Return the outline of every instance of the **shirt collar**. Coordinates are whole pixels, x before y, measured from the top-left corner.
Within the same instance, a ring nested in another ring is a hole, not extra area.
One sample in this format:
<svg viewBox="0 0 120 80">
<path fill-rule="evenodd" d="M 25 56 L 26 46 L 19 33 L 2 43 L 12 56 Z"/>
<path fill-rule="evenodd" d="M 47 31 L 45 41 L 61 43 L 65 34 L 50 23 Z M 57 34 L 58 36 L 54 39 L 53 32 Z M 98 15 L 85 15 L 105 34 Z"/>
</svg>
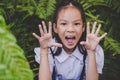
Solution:
<svg viewBox="0 0 120 80">
<path fill-rule="evenodd" d="M 59 56 L 55 56 L 57 60 L 61 63 L 65 61 L 69 56 L 73 56 L 80 60 L 84 59 L 83 58 L 83 56 L 78 49 L 78 47 L 76 47 L 76 48 L 71 55 L 67 54 L 62 47 L 62 51 L 60 55 Z"/>
<path fill-rule="evenodd" d="M 77 46 L 76 48 L 72 54 L 71 55 L 75 56 L 77 59 L 82 60 L 83 60 L 83 54 L 81 53 L 80 52 Z"/>
<path fill-rule="evenodd" d="M 69 56 L 70 55 L 66 53 L 62 47 L 62 51 L 59 56 L 55 56 L 57 60 L 61 63 L 65 61 Z"/>
</svg>

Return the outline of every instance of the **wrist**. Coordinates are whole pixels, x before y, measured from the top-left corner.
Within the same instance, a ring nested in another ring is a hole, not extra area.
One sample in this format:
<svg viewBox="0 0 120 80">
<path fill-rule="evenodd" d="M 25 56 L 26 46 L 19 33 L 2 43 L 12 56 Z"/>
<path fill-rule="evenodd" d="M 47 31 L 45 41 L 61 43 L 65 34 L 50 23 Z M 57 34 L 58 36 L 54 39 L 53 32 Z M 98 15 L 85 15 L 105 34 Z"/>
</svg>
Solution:
<svg viewBox="0 0 120 80">
<path fill-rule="evenodd" d="M 41 52 L 40 57 L 48 56 L 48 53 L 42 53 Z"/>
<path fill-rule="evenodd" d="M 47 56 L 48 54 L 48 48 L 43 48 L 45 49 L 41 48 L 40 49 L 40 56 Z"/>
<path fill-rule="evenodd" d="M 96 51 L 94 50 L 87 50 L 88 55 L 95 55 Z"/>
<path fill-rule="evenodd" d="M 48 48 L 41 48 L 40 46 L 40 50 L 42 53 L 47 52 L 48 52 Z"/>
<path fill-rule="evenodd" d="M 95 55 L 96 51 L 91 51 L 91 50 L 87 52 L 88 54 L 88 59 L 90 60 L 95 58 L 96 57 L 96 53 Z"/>
</svg>

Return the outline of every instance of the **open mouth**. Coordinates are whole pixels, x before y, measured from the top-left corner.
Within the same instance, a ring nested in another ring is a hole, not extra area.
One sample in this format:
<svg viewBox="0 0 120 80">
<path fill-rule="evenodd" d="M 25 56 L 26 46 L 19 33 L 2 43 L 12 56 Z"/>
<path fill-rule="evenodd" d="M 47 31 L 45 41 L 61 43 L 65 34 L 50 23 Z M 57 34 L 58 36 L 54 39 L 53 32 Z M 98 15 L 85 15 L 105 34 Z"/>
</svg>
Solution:
<svg viewBox="0 0 120 80">
<path fill-rule="evenodd" d="M 75 38 L 75 36 L 65 36 L 66 42 L 67 40 L 68 45 L 70 45 L 74 44 Z"/>
</svg>

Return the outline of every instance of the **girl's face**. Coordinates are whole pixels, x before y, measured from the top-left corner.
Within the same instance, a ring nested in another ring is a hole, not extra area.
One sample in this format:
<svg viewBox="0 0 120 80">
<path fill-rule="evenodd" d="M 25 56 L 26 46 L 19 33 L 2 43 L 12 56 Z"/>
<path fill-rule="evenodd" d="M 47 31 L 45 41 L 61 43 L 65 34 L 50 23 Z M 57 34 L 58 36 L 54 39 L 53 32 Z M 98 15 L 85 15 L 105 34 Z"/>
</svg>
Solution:
<svg viewBox="0 0 120 80">
<path fill-rule="evenodd" d="M 57 22 L 57 27 L 54 27 L 54 31 L 57 33 L 61 40 L 63 44 L 63 47 L 67 53 L 71 53 L 78 42 L 82 34 L 83 31 L 84 33 L 84 28 L 82 20 L 82 18 L 81 14 L 79 10 L 72 6 L 69 6 L 69 7 L 61 9 L 59 12 Z"/>
</svg>

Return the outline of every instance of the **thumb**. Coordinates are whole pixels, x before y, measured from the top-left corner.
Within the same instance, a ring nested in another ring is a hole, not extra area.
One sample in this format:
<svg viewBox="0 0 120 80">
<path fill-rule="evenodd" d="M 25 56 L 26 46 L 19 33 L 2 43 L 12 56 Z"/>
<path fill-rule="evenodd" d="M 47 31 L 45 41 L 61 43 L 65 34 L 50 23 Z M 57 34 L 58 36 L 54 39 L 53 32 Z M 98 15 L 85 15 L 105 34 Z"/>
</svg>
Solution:
<svg viewBox="0 0 120 80">
<path fill-rule="evenodd" d="M 85 46 L 86 44 L 86 42 L 85 41 L 81 41 L 80 44 Z"/>
<path fill-rule="evenodd" d="M 58 43 L 52 43 L 48 45 L 50 46 L 48 47 L 53 47 L 54 46 L 58 47 L 62 47 L 62 44 Z"/>
</svg>

